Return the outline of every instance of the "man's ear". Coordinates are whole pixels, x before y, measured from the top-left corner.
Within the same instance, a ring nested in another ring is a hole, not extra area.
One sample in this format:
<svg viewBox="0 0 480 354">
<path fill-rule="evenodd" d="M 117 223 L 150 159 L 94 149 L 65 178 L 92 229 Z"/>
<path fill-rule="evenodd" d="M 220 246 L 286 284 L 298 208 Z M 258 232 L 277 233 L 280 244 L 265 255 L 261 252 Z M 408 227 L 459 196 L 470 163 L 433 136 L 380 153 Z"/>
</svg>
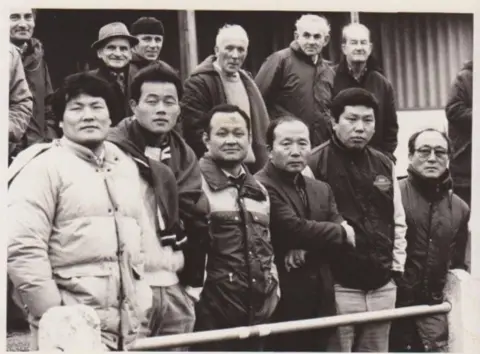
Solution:
<svg viewBox="0 0 480 354">
<path fill-rule="evenodd" d="M 219 49 L 218 46 L 215 46 L 214 49 L 214 53 L 217 58 L 218 56 Z"/>
<path fill-rule="evenodd" d="M 209 140 L 209 136 L 207 132 L 205 130 L 202 135 L 202 139 L 203 143 L 207 146 L 208 143 L 210 139 Z"/>
<path fill-rule="evenodd" d="M 101 59 L 102 49 L 97 49 L 97 58 Z"/>
<path fill-rule="evenodd" d="M 294 38 L 296 41 L 299 37 L 299 35 L 298 31 L 294 31 Z"/>
<path fill-rule="evenodd" d="M 331 38 L 330 35 L 326 35 L 325 38 L 324 42 L 324 46 L 328 45 L 329 42 Z"/>
<path fill-rule="evenodd" d="M 137 106 L 137 102 L 134 99 L 130 99 L 129 102 L 131 108 L 134 113 Z"/>
</svg>

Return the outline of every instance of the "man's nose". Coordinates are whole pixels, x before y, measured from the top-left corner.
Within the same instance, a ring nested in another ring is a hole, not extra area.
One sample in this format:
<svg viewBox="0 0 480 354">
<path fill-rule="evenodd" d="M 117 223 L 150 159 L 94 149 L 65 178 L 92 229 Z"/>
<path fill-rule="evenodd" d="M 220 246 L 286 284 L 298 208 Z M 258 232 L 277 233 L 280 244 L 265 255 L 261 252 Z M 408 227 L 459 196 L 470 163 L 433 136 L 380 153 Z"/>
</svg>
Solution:
<svg viewBox="0 0 480 354">
<path fill-rule="evenodd" d="M 89 107 L 84 107 L 82 113 L 82 119 L 85 120 L 93 120 L 95 116 L 94 113 L 93 109 L 92 109 Z"/>
<path fill-rule="evenodd" d="M 231 56 L 234 58 L 238 58 L 239 56 L 239 51 L 236 49 L 235 49 L 231 52 Z"/>
<path fill-rule="evenodd" d="M 437 159 L 436 158 L 435 151 L 432 149 L 429 154 L 428 157 L 428 159 L 427 160 L 432 162 L 436 162 Z"/>
</svg>

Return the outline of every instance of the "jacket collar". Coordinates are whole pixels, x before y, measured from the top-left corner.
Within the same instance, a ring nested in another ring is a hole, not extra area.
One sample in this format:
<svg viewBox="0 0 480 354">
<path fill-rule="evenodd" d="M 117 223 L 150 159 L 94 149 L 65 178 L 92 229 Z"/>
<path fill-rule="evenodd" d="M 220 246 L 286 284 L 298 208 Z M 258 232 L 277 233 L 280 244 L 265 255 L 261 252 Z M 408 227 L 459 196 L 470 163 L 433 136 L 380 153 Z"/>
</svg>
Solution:
<svg viewBox="0 0 480 354">
<path fill-rule="evenodd" d="M 345 146 L 337 137 L 335 132 L 334 131 L 331 137 L 331 144 L 334 149 L 339 152 L 343 155 L 350 159 L 355 160 L 360 158 L 364 156 L 368 148 L 368 144 L 362 149 L 350 149 Z"/>
<path fill-rule="evenodd" d="M 96 165 L 100 167 L 103 166 L 104 162 L 110 159 L 110 152 L 105 143 L 102 144 L 103 149 L 101 151 L 100 156 L 95 155 L 92 150 L 69 139 L 64 136 L 54 142 L 58 146 L 64 147 L 68 149 L 81 159 Z"/>
<path fill-rule="evenodd" d="M 436 179 L 426 178 L 420 174 L 415 170 L 410 165 L 407 170 L 408 174 L 408 178 L 412 184 L 427 200 L 431 201 L 435 201 L 441 199 L 448 191 L 452 189 L 453 185 L 452 179 L 448 170 L 446 170 L 444 174 L 437 178 Z"/>
<path fill-rule="evenodd" d="M 214 191 L 219 191 L 231 187 L 236 187 L 235 185 L 212 159 L 208 156 L 204 156 L 199 162 L 201 172 L 210 188 Z M 243 185 L 240 190 L 239 195 L 243 197 L 247 197 L 259 201 L 266 200 L 266 196 L 263 190 L 253 176 L 249 173 L 247 169 L 243 166 L 246 173 Z"/>
</svg>

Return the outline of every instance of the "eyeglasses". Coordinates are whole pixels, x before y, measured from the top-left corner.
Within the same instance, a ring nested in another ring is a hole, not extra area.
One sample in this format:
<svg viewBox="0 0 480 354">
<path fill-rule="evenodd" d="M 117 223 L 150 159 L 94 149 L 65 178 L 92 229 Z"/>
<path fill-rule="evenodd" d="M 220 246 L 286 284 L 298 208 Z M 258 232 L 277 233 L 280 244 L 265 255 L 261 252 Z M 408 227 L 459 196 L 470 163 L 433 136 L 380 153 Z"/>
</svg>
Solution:
<svg viewBox="0 0 480 354">
<path fill-rule="evenodd" d="M 425 159 L 430 157 L 432 152 L 433 151 L 436 158 L 439 159 L 445 159 L 449 152 L 443 149 L 435 149 L 427 147 L 421 147 L 423 148 L 415 149 L 415 150 L 419 155 L 421 158 L 425 158 Z"/>
</svg>

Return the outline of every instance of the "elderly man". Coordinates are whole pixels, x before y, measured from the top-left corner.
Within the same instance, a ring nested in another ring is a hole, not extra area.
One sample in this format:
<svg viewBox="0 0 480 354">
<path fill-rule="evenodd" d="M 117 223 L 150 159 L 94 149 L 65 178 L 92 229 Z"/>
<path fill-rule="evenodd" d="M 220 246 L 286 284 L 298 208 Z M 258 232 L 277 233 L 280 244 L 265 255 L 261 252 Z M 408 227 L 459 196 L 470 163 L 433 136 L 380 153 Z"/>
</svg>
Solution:
<svg viewBox="0 0 480 354">
<path fill-rule="evenodd" d="M 375 117 L 375 132 L 369 144 L 373 147 L 382 152 L 394 161 L 396 160 L 393 154 L 397 146 L 397 140 L 398 126 L 393 87 L 386 77 L 383 74 L 371 55 L 372 49 L 372 44 L 370 40 L 370 32 L 366 26 L 358 23 L 353 23 L 344 27 L 342 33 L 342 46 L 343 56 L 336 70 L 333 89 L 334 95 L 347 88 L 356 87 L 362 88 L 372 93 L 376 98 L 379 104 L 379 108 L 378 113 Z"/>
<path fill-rule="evenodd" d="M 24 9 L 22 10 L 15 10 L 10 13 L 10 42 L 20 49 L 23 64 L 27 81 L 33 96 L 33 114 L 25 134 L 20 145 L 16 148 L 21 150 L 35 143 L 50 140 L 55 137 L 54 122 L 47 123 L 46 114 L 46 97 L 53 92 L 48 67 L 44 57 L 44 51 L 42 43 L 32 35 L 35 27 L 36 11 L 32 9 Z"/>
<path fill-rule="evenodd" d="M 132 58 L 132 47 L 138 44 L 139 40 L 135 37 L 130 35 L 126 26 L 120 22 L 116 22 L 105 25 L 100 29 L 98 40 L 92 44 L 92 49 L 96 51 L 97 56 L 100 60 L 100 64 L 99 68 L 89 72 L 109 82 L 113 89 L 117 100 L 116 108 L 111 114 L 112 126 L 115 126 L 122 119 L 132 114 L 129 103 L 129 85 L 130 87 L 129 65 Z"/>
<path fill-rule="evenodd" d="M 378 103 L 372 93 L 360 88 L 351 88 L 340 92 L 332 101 L 331 109 L 334 120 L 332 140 L 313 150 L 309 163 L 311 169 L 317 179 L 327 182 L 331 187 L 341 216 L 354 228 L 356 237 L 356 248 L 331 254 L 331 267 L 334 281 L 336 308 L 339 315 L 361 312 L 391 309 L 395 307 L 396 291 L 395 279 L 400 277 L 404 271 L 406 242 L 405 237 L 406 230 L 405 217 L 398 185 L 392 161 L 380 152 L 367 145 L 374 133 L 376 120 L 378 113 Z M 387 352 L 390 321 L 338 327 L 337 336 L 333 336 L 328 350 L 347 352 L 353 351 L 368 352 Z"/>
<path fill-rule="evenodd" d="M 267 142 L 270 152 L 269 161 L 265 167 L 254 176 L 268 189 L 271 202 L 271 230 L 276 262 L 279 272 L 282 297 L 273 319 L 277 321 L 289 321 L 335 315 L 335 306 L 333 284 L 329 266 L 331 250 L 354 245 L 354 231 L 338 214 L 332 190 L 326 183 L 301 175 L 306 165 L 311 149 L 308 127 L 299 118 L 283 117 L 271 122 L 267 132 Z M 277 351 L 325 351 L 327 347 L 327 340 L 331 330 L 311 330 L 270 337 L 268 350 Z"/>
<path fill-rule="evenodd" d="M 199 297 L 194 292 L 193 287 L 202 288 L 205 260 L 204 244 L 209 240 L 206 213 L 198 213 L 196 206 L 200 201 L 203 194 L 201 174 L 198 162 L 194 153 L 178 133 L 173 130 L 180 112 L 179 100 L 182 93 L 181 80 L 175 71 L 158 63 L 154 63 L 139 71 L 131 84 L 131 104 L 134 116 L 123 119 L 112 131 L 108 139 L 135 157 L 143 160 L 147 157 L 157 164 L 165 164 L 170 168 L 176 179 L 175 193 L 167 191 L 168 195 L 175 199 L 175 203 L 179 208 L 179 213 L 170 207 L 164 208 L 169 203 L 159 203 L 165 218 L 174 218 L 175 229 L 158 224 L 160 243 L 150 250 L 157 260 L 148 269 L 147 278 L 154 291 L 154 308 L 149 327 L 153 336 L 190 332 L 193 330 L 195 318 L 193 299 Z M 152 184 L 158 195 L 166 194 L 164 190 L 159 190 L 158 185 L 163 186 L 162 176 L 158 176 L 158 182 Z M 149 201 L 154 193 L 145 196 Z M 156 215 L 154 206 L 152 215 L 154 220 Z M 180 228 L 178 217 L 181 221 L 184 228 Z M 150 204 L 156 205 L 153 199 Z"/>
<path fill-rule="evenodd" d="M 246 31 L 239 25 L 226 25 L 220 29 L 216 38 L 215 54 L 208 57 L 195 69 L 185 83 L 185 92 L 181 102 L 182 111 L 181 122 L 185 139 L 195 152 L 198 158 L 202 157 L 206 150 L 202 137 L 208 123 L 208 113 L 214 106 L 226 103 L 236 105 L 246 112 L 251 122 L 250 126 L 252 139 L 245 162 L 252 173 L 260 169 L 267 160 L 267 154 L 265 142 L 265 135 L 269 120 L 268 114 L 263 100 L 255 83 L 245 71 L 241 69 L 247 55 L 249 40 Z"/>
<path fill-rule="evenodd" d="M 426 129 L 415 133 L 410 137 L 408 145 L 410 162 L 407 178 L 400 181 L 400 187 L 408 228 L 406 237 L 408 244 L 404 276 L 397 280 L 397 307 L 438 304 L 443 302 L 443 293 L 448 270 L 454 268 L 465 269 L 466 246 L 469 235 L 468 226 L 470 212 L 467 204 L 452 192 L 452 179 L 447 168 L 450 154 L 450 143 L 445 133 L 432 129 Z M 448 323 L 446 313 L 427 316 L 395 320 L 392 326 L 390 351 L 410 352 L 448 352 Z"/>
<path fill-rule="evenodd" d="M 248 171 L 242 164 L 248 153 L 251 140 L 250 129 L 250 120 L 247 114 L 237 106 L 227 105 L 218 105 L 207 114 L 207 127 L 203 137 L 208 153 L 199 161 L 203 179 L 203 188 L 209 202 L 210 210 L 210 243 L 208 247 L 207 275 L 200 301 L 196 309 L 197 318 L 196 330 L 201 331 L 259 324 L 266 322 L 274 311 L 279 299 L 278 275 L 274 261 L 269 229 L 270 219 L 270 201 L 266 190 Z M 262 339 L 209 343 L 197 347 L 203 351 L 257 351 L 262 348 Z"/>
<path fill-rule="evenodd" d="M 54 97 L 53 106 L 57 117 L 62 117 L 63 137 L 48 144 L 35 144 L 18 155 L 10 169 L 7 209 L 8 229 L 8 273 L 26 308 L 31 329 L 33 350 L 38 350 L 37 341 L 38 323 L 44 313 L 52 307 L 85 304 L 95 309 L 101 321 L 102 343 L 111 350 L 122 350 L 136 338 L 152 301 L 151 290 L 143 278 L 144 240 L 157 235 L 146 235 L 150 229 L 143 204 L 142 184 L 138 168 L 133 160 L 114 145 L 105 141 L 110 125 L 110 111 L 117 103 L 108 83 L 85 72 L 68 76 Z"/>
<path fill-rule="evenodd" d="M 296 29 L 294 33 L 294 40 L 289 47 L 274 53 L 267 58 L 260 69 L 255 80 L 265 100 L 271 119 L 281 116 L 290 115 L 300 118 L 309 128 L 312 136 L 311 143 L 313 147 L 325 142 L 330 138 L 331 132 L 330 116 L 328 105 L 332 97 L 332 92 L 334 73 L 328 62 L 322 58 L 322 50 L 327 44 L 330 38 L 330 25 L 326 19 L 316 15 L 308 14 L 300 17 L 296 23 Z"/>
</svg>

